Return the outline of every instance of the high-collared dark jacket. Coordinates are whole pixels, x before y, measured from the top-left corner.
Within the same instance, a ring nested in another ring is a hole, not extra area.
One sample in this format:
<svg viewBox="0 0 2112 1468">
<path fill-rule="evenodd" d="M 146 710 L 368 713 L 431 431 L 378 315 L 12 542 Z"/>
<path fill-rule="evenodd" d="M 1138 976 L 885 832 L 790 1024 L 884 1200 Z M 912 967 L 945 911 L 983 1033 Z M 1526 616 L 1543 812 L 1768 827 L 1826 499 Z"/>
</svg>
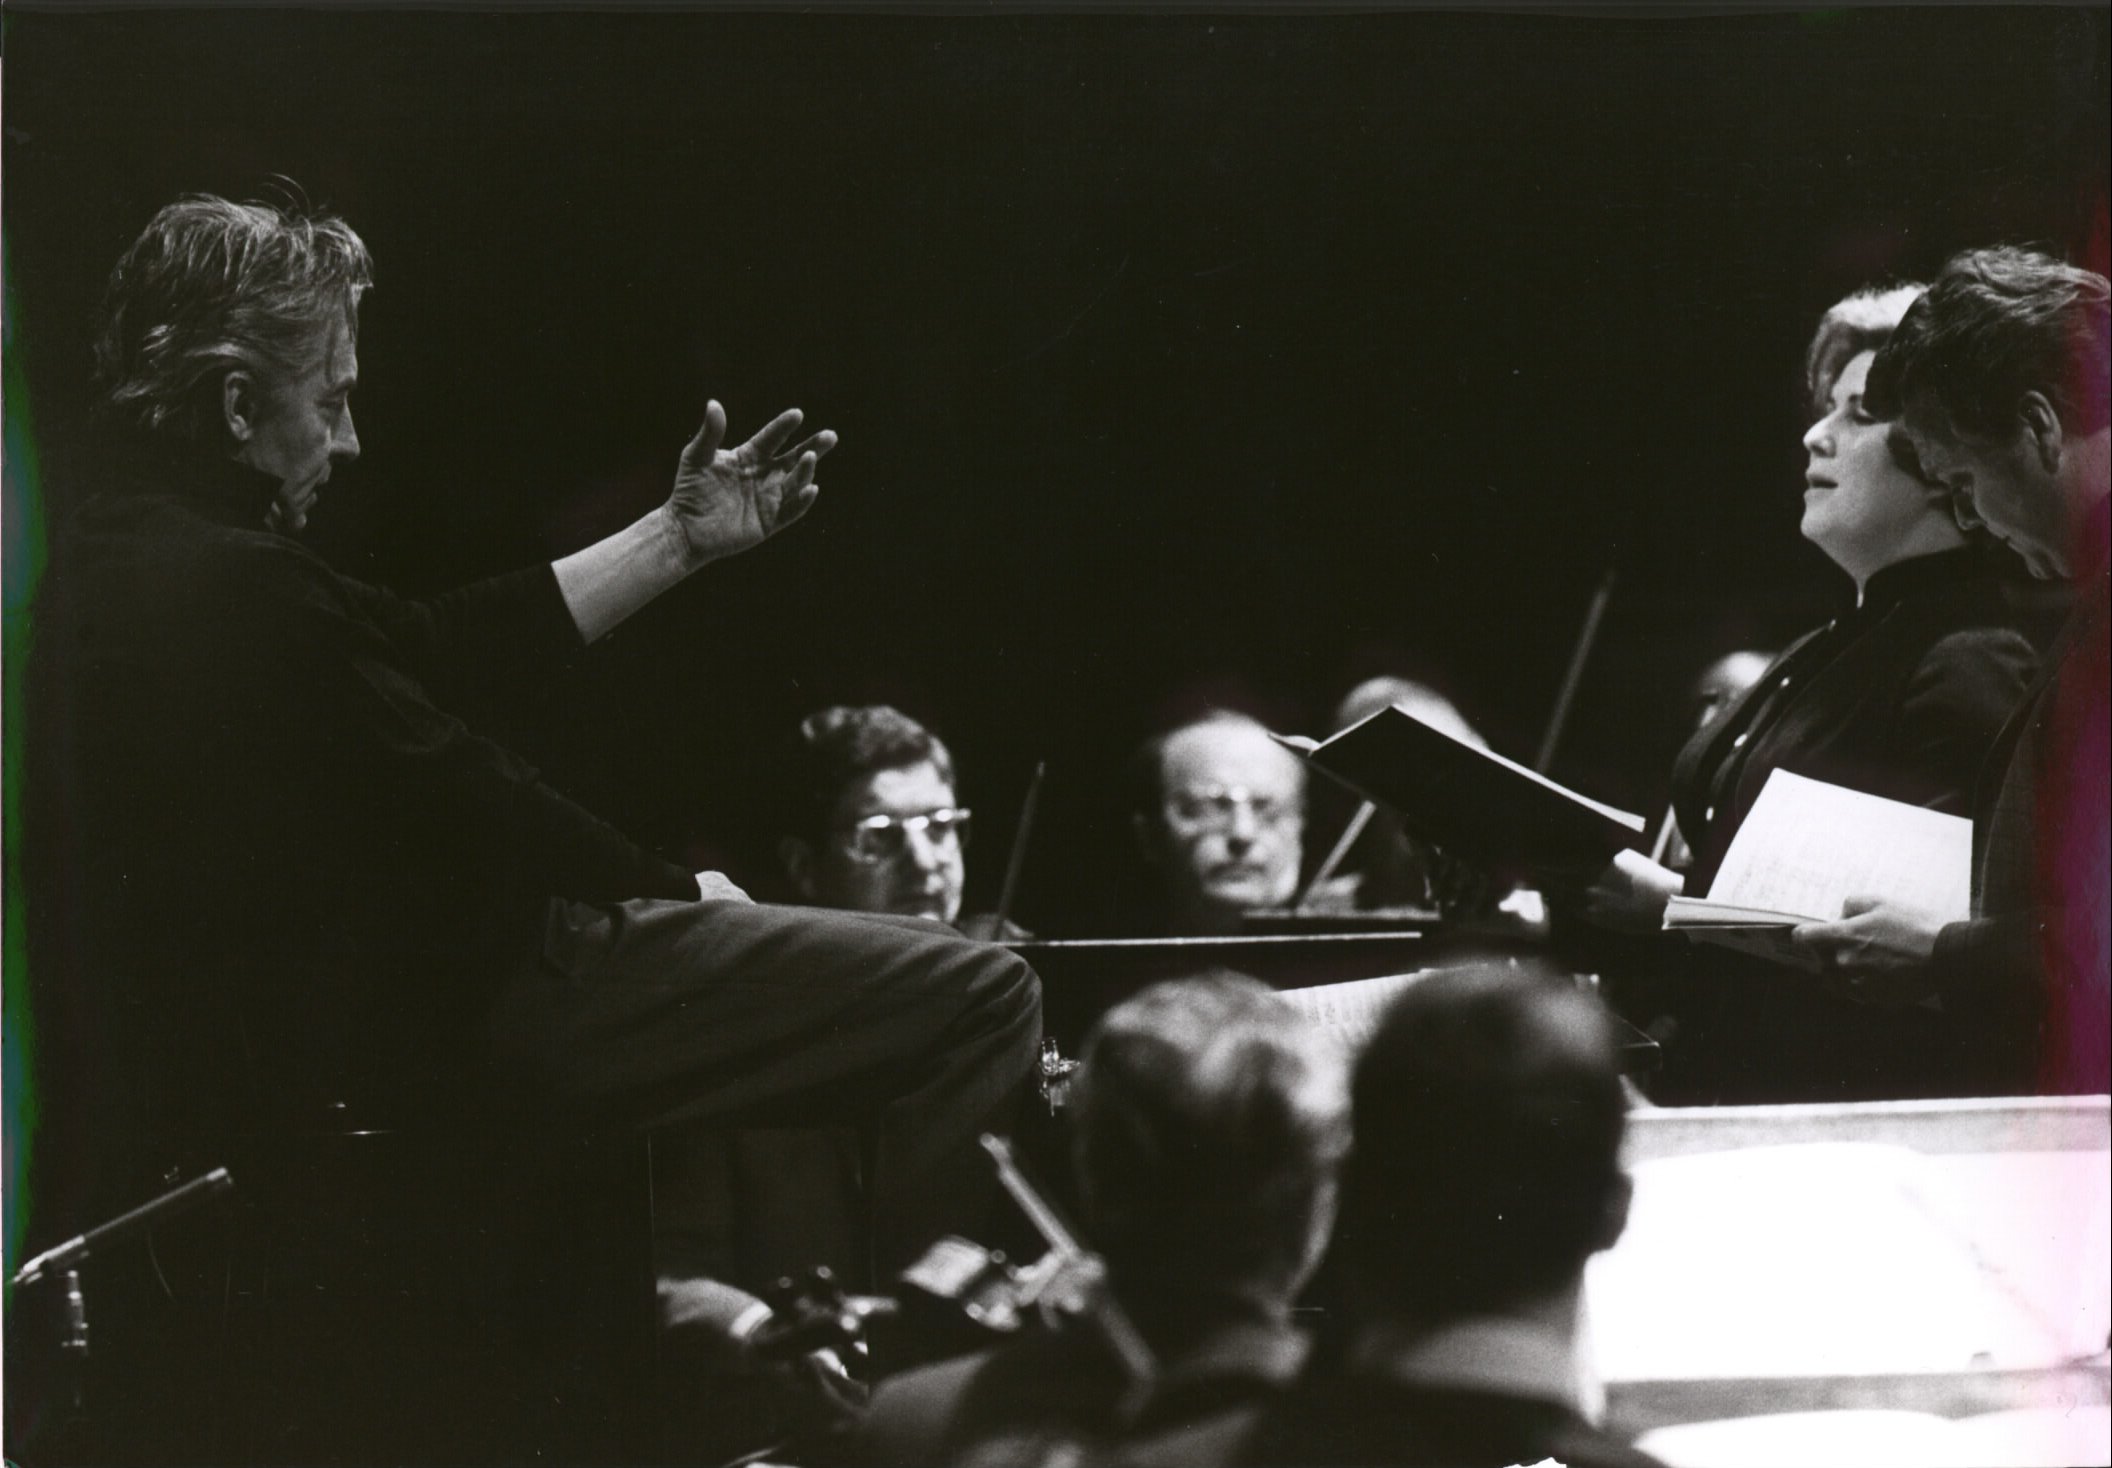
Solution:
<svg viewBox="0 0 2112 1468">
<path fill-rule="evenodd" d="M 126 471 L 80 508 L 48 572 L 37 655 L 52 661 L 44 766 L 62 815 L 44 849 L 55 967 L 39 988 L 71 990 L 72 1057 L 95 1073 L 73 1078 L 120 1113 L 182 1128 L 260 1114 L 374 1094 L 402 1103 L 459 1070 L 471 1027 L 511 964 L 534 961 L 550 898 L 695 897 L 695 881 L 540 782 L 535 769 L 452 713 L 518 700 L 582 645 L 546 565 L 418 602 L 342 577 L 302 545 L 263 526 L 274 482 L 233 463 L 145 441 L 130 446 Z"/>
<path fill-rule="evenodd" d="M 1911 559 L 1871 576 L 1861 604 L 1799 640 L 1781 655 L 1757 684 L 1689 742 L 1675 767 L 1674 790 L 1681 828 L 1696 856 L 1688 890 L 1701 893 L 1774 768 L 1960 816 L 1970 812 L 1978 771 L 2003 724 L 2028 689 L 2038 660 L 1977 551 L 1966 549 Z"/>
<path fill-rule="evenodd" d="M 1861 604 L 1789 647 L 1751 690 L 1690 741 L 1674 769 L 1675 808 L 1696 856 L 1686 890 L 1705 895 L 1735 833 L 1775 769 L 1954 814 L 1969 814 L 1978 773 L 2005 722 L 2027 693 L 2038 661 L 1985 558 L 1971 548 L 1907 560 L 1870 577 Z M 1968 1040 L 1952 1018 L 1926 1010 L 1886 1013 L 1834 999 L 1817 980 L 1782 967 L 1699 949 L 1694 956 L 1694 1000 L 1683 1038 L 1668 1056 L 1668 1099 L 1761 1102 L 1873 1099 L 1970 1091 L 1974 1086 L 1957 1048 Z"/>
</svg>

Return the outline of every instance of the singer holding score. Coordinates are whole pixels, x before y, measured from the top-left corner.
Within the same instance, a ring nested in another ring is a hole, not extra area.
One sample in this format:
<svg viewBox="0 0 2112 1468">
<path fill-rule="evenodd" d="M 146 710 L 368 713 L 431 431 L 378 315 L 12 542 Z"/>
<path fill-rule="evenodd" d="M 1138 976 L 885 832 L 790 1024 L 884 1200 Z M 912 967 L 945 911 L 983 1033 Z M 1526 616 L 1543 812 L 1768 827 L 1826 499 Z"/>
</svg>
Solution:
<svg viewBox="0 0 2112 1468">
<path fill-rule="evenodd" d="M 1621 853 L 1580 896 L 1581 916 L 1617 931 L 1656 931 L 1673 894 L 1705 894 L 1741 822 L 1775 769 L 1958 815 L 1969 811 L 1976 771 L 2034 673 L 2035 655 L 2003 603 L 2001 554 L 1957 515 L 1953 496 L 1905 462 L 1862 401 L 1869 365 L 1922 288 L 1902 286 L 1854 293 L 1826 312 L 1807 351 L 1805 375 L 1813 421 L 1803 440 L 1808 457 L 1800 530 L 1853 582 L 1854 600 L 1838 617 L 1791 645 L 1755 684 L 1692 738 L 1674 766 L 1674 808 L 1694 864 L 1681 874 L 1632 851 Z M 1669 1044 L 1658 1099 L 1677 1103 L 1773 1103 L 1954 1094 L 1965 1084 L 1958 1036 L 1940 1011 L 1910 1008 L 1884 1014 L 1847 1002 L 1825 981 L 1734 954 L 1686 955 L 1677 1037 Z"/>
<path fill-rule="evenodd" d="M 2112 709 L 2112 478 L 2108 478 L 2108 296 L 2107 277 L 2030 250 L 1996 246 L 1954 256 L 1878 358 L 1871 375 L 1872 408 L 1919 463 L 1955 493 L 2043 579 L 2073 582 L 2075 602 L 2030 693 L 2003 729 L 1975 790 L 1971 917 L 1939 926 L 1927 915 L 1871 899 L 1850 899 L 1840 920 L 1800 927 L 1795 938 L 1831 969 L 1856 1002 L 1891 1009 L 1939 1004 L 1979 1031 L 1983 1093 L 2103 1093 L 2112 1081 L 2112 959 L 2105 898 L 2112 866 L 2112 793 L 2108 793 Z"/>
</svg>

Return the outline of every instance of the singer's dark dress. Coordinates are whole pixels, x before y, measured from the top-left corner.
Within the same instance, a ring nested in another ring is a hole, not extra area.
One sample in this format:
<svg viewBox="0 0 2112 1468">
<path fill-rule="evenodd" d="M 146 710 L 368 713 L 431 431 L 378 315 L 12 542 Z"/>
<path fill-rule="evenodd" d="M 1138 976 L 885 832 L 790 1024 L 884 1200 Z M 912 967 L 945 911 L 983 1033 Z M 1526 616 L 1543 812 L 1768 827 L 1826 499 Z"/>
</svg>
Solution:
<svg viewBox="0 0 2112 1468">
<path fill-rule="evenodd" d="M 1705 896 L 1734 835 L 1775 769 L 1948 813 L 1970 814 L 1976 776 L 2000 729 L 2029 687 L 2037 664 L 2032 646 L 2015 627 L 1996 573 L 1979 551 L 1969 548 L 1902 561 L 1871 576 L 1860 604 L 1790 646 L 1757 684 L 1689 742 L 1674 767 L 1674 808 L 1696 858 L 1685 891 Z M 1972 1089 L 1968 1037 L 1952 1017 L 1928 1008 L 1889 1013 L 1833 999 L 1816 979 L 1792 969 L 1697 945 L 1686 961 L 1686 1011 L 1658 1089 L 1667 1101 L 1759 1103 L 1897 1098 L 1964 1093 Z"/>
</svg>

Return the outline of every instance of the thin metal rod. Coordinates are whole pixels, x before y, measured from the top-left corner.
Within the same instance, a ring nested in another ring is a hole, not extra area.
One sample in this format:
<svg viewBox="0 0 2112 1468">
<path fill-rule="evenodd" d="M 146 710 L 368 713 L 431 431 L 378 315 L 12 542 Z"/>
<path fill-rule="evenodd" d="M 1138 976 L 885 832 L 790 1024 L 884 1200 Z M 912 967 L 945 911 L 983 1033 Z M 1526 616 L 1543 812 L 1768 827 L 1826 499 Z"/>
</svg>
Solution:
<svg viewBox="0 0 2112 1468">
<path fill-rule="evenodd" d="M 1085 1252 L 1081 1245 L 1052 1207 L 1023 1175 L 1005 1139 L 986 1133 L 981 1138 L 981 1144 L 994 1160 L 1001 1183 L 1047 1242 L 1050 1248 L 1062 1254 L 1075 1257 Z"/>
<path fill-rule="evenodd" d="M 1588 608 L 1560 690 L 1533 766 L 1536 772 L 1546 774 L 1552 764 L 1554 754 L 1569 717 L 1585 666 L 1592 650 L 1617 577 L 1617 571 L 1609 569 L 1596 588 Z"/>
<path fill-rule="evenodd" d="M 1303 911 L 1313 894 L 1332 877 L 1376 813 L 1376 804 L 1365 800 L 1359 806 L 1332 849 L 1300 890 L 1292 903 L 1292 911 Z"/>
<path fill-rule="evenodd" d="M 1009 853 L 991 936 L 994 941 L 1003 942 L 1016 897 L 1028 844 L 1036 817 L 1039 796 L 1046 772 L 1046 760 L 1038 761 L 1024 797 L 1020 818 Z"/>
</svg>

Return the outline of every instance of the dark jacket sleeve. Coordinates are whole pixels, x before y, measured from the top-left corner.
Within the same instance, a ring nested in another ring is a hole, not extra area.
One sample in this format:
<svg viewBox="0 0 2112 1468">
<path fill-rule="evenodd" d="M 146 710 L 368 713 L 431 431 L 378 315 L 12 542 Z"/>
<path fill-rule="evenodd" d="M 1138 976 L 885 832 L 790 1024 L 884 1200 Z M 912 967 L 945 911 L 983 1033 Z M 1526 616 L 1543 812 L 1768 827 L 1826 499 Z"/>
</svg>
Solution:
<svg viewBox="0 0 2112 1468">
<path fill-rule="evenodd" d="M 1915 667 L 1903 692 L 1898 725 L 1902 788 L 1924 791 L 1923 805 L 1961 815 L 1969 812 L 1976 778 L 2004 723 L 2029 692 L 2038 662 L 2032 647 L 2021 635 L 2009 629 L 1984 627 L 1955 632 L 1934 644 Z"/>
<path fill-rule="evenodd" d="M 2101 1093 L 2112 1081 L 2112 919 L 2105 896 L 2112 883 L 2112 643 L 2102 594 L 2084 612 L 2080 635 L 2063 653 L 2049 699 L 2036 707 L 2000 784 L 2000 798 L 1978 814 L 1996 825 L 1979 875 L 1975 917 L 1940 931 L 1932 962 L 1947 999 L 1988 1035 L 2002 1071 L 1990 1083 L 2001 1090 Z"/>
<path fill-rule="evenodd" d="M 429 832 L 433 845 L 488 865 L 476 876 L 535 895 L 605 901 L 637 897 L 696 898 L 694 875 L 643 850 L 609 825 L 543 784 L 532 766 L 437 707 L 414 671 L 420 662 L 440 668 L 503 641 L 497 623 L 510 607 L 534 617 L 543 592 L 569 626 L 548 571 L 492 582 L 435 603 L 403 603 L 369 588 L 348 594 L 342 580 L 305 556 L 268 559 L 261 573 L 277 582 L 259 593 L 287 613 L 272 634 L 284 640 L 275 663 L 296 670 L 307 686 L 300 704 L 311 711 L 321 777 L 383 805 L 389 820 Z M 548 616 L 529 635 L 550 635 Z"/>
<path fill-rule="evenodd" d="M 469 700 L 509 700 L 531 686 L 539 686 L 583 650 L 584 643 L 559 591 L 552 568 L 547 563 L 479 581 L 431 598 L 411 599 L 341 576 L 334 579 L 350 607 L 386 639 L 393 657 L 444 705 Z"/>
</svg>

